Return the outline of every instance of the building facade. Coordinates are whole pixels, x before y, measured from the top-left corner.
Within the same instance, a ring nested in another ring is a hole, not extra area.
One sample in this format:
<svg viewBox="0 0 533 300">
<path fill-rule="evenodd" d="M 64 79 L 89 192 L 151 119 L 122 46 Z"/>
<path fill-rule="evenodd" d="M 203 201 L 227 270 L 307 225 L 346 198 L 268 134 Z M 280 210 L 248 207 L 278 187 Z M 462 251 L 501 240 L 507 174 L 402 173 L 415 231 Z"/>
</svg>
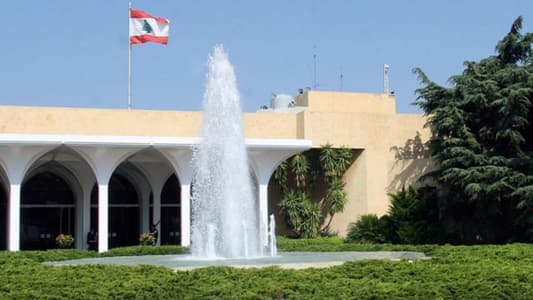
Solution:
<svg viewBox="0 0 533 300">
<path fill-rule="evenodd" d="M 69 233 L 75 237 L 77 248 L 87 248 L 87 233 L 92 229 L 98 232 L 98 250 L 102 252 L 114 247 L 137 244 L 139 235 L 150 230 L 152 224 L 159 229 L 159 243 L 190 245 L 190 191 L 194 170 L 191 163 L 192 148 L 200 142 L 202 113 L 197 112 L 2 106 L 0 110 L 0 233 L 0 249 L 14 250 L 55 248 L 55 237 L 60 233 Z M 332 220 L 332 229 L 343 236 L 349 223 L 356 221 L 360 215 L 370 213 L 385 214 L 389 202 L 387 194 L 413 182 L 430 167 L 429 161 L 415 144 L 427 140 L 429 133 L 424 127 L 425 119 L 422 115 L 396 114 L 394 95 L 308 91 L 296 97 L 292 107 L 263 110 L 242 115 L 250 164 L 256 184 L 258 207 L 262 225 L 266 223 L 268 214 L 277 211 L 278 195 L 269 195 L 270 178 L 277 165 L 293 154 L 328 143 L 354 149 L 356 159 L 344 176 L 348 198 L 345 210 Z"/>
</svg>

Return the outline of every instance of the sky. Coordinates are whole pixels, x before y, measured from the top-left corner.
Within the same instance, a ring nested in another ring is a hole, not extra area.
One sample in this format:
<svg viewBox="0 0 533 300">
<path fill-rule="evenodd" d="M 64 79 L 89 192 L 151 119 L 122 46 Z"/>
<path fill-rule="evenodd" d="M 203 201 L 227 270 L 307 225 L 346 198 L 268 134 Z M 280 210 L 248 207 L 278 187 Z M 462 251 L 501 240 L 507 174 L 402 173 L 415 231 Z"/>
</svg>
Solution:
<svg viewBox="0 0 533 300">
<path fill-rule="evenodd" d="M 496 43 L 508 32 L 513 21 L 519 16 L 523 16 L 523 32 L 533 32 L 533 0 L 408 1 L 362 0 L 281 0 L 259 1 L 241 0 L 224 1 L 132 0 L 133 7 L 170 20 L 169 45 L 150 43 L 132 46 L 132 109 L 169 110 L 201 110 L 205 86 L 207 59 L 215 44 L 223 45 L 235 70 L 243 111 L 250 112 L 258 110 L 261 105 L 269 105 L 272 94 L 297 95 L 298 89 L 315 86 L 318 90 L 379 93 L 383 91 L 383 65 L 388 63 L 390 88 L 397 96 L 397 111 L 401 113 L 421 113 L 420 109 L 411 104 L 416 98 L 415 90 L 421 86 L 411 69 L 419 67 L 435 82 L 445 85 L 451 76 L 462 72 L 464 61 L 475 61 L 494 54 Z M 95 0 L 87 1 L 59 0 L 37 1 L 0 1 L 2 37 L 0 44 L 0 105 L 89 107 L 127 109 L 128 57 L 128 0 Z"/>
</svg>

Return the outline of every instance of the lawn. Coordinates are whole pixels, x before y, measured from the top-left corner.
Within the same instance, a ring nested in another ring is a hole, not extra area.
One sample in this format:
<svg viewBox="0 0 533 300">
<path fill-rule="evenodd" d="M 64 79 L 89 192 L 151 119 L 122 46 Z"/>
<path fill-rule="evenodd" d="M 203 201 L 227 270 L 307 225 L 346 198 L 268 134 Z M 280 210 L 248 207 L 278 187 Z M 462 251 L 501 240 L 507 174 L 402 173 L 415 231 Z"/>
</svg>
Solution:
<svg viewBox="0 0 533 300">
<path fill-rule="evenodd" d="M 58 250 L 37 252 L 25 251 L 14 253 L 0 252 L 0 299 L 236 299 L 355 299 L 398 299 L 402 298 L 419 299 L 533 299 L 533 245 L 526 244 L 470 246 L 437 246 L 433 245 L 415 246 L 348 244 L 337 238 L 324 238 L 308 240 L 293 240 L 280 238 L 279 247 L 286 251 L 340 251 L 411 250 L 425 252 L 432 259 L 413 262 L 405 261 L 368 261 L 348 262 L 341 266 L 322 269 L 288 270 L 272 267 L 260 269 L 235 269 L 228 267 L 213 267 L 183 272 L 174 272 L 164 267 L 140 266 L 133 267 L 121 266 L 92 266 L 54 267 L 41 264 L 42 261 L 100 256 L 93 252 L 74 250 Z M 104 255 L 133 255 L 183 253 L 184 249 L 179 247 L 154 247 L 146 246 L 115 249 Z"/>
</svg>

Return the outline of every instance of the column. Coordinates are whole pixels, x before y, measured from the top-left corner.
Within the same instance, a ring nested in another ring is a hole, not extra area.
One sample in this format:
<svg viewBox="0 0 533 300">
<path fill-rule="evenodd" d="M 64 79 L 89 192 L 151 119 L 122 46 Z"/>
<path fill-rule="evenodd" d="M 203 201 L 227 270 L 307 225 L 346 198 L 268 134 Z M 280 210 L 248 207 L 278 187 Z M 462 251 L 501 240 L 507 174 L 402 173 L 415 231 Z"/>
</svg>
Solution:
<svg viewBox="0 0 533 300">
<path fill-rule="evenodd" d="M 90 230 L 92 226 L 96 232 L 95 224 L 91 224 L 91 218 L 90 220 L 91 212 L 91 200 L 92 184 L 89 186 L 82 186 L 83 191 L 82 204 L 82 236 L 83 242 L 82 249 L 88 249 L 87 234 Z"/>
<path fill-rule="evenodd" d="M 259 182 L 259 213 L 261 233 L 261 239 L 263 242 L 264 246 L 268 246 L 268 181 L 264 182 Z"/>
<path fill-rule="evenodd" d="M 150 191 L 149 187 L 143 186 L 145 187 L 141 187 L 140 212 L 140 219 L 141 233 L 144 233 L 149 232 L 152 220 L 149 219 L 150 201 Z M 154 192 L 154 196 L 155 198 L 155 194 Z"/>
<path fill-rule="evenodd" d="M 190 184 L 181 184 L 180 206 L 181 208 L 181 246 L 186 247 L 190 246 Z"/>
<path fill-rule="evenodd" d="M 109 234 L 108 217 L 109 212 L 108 203 L 108 184 L 99 183 L 98 186 L 98 252 L 102 253 L 108 251 L 108 232 Z"/>
<path fill-rule="evenodd" d="M 83 204 L 84 196 L 82 191 L 80 196 L 74 191 L 75 199 L 75 222 L 74 239 L 75 237 L 74 246 L 77 249 L 81 249 L 85 248 L 84 245 L 85 241 L 84 237 L 83 220 L 84 208 Z"/>
<path fill-rule="evenodd" d="M 20 225 L 21 221 L 20 217 L 21 213 L 20 204 L 20 197 L 21 187 L 20 183 L 11 183 L 10 186 L 10 196 L 8 208 L 8 216 L 9 220 L 8 227 L 8 234 L 7 249 L 10 251 L 16 251 L 20 250 Z"/>
<path fill-rule="evenodd" d="M 151 224 L 155 224 L 158 223 L 157 228 L 159 235 L 157 242 L 157 245 L 160 245 L 161 237 L 162 234 L 161 229 L 161 195 L 162 189 L 161 184 L 156 184 L 158 185 L 154 185 L 153 196 L 153 220 L 151 220 Z"/>
</svg>

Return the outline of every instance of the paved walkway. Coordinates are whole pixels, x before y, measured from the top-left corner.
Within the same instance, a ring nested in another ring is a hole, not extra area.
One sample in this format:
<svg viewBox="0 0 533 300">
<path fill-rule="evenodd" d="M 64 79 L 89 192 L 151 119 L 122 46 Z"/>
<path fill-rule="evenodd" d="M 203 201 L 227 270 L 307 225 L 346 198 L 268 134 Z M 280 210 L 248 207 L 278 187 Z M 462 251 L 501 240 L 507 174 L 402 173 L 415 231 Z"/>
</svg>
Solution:
<svg viewBox="0 0 533 300">
<path fill-rule="evenodd" d="M 429 258 L 422 253 L 406 251 L 386 251 L 364 252 L 351 252 L 283 252 L 275 257 L 266 257 L 246 259 L 201 259 L 187 255 L 156 255 L 91 258 L 53 262 L 47 262 L 47 264 L 58 266 L 72 265 L 95 264 L 134 265 L 146 265 L 163 266 L 168 267 L 174 270 L 193 270 L 191 269 L 213 266 L 229 266 L 243 268 L 256 268 L 272 266 L 277 266 L 288 269 L 319 268 L 325 268 L 342 264 L 347 261 L 363 260 L 370 259 L 405 260 L 412 261 Z"/>
</svg>

